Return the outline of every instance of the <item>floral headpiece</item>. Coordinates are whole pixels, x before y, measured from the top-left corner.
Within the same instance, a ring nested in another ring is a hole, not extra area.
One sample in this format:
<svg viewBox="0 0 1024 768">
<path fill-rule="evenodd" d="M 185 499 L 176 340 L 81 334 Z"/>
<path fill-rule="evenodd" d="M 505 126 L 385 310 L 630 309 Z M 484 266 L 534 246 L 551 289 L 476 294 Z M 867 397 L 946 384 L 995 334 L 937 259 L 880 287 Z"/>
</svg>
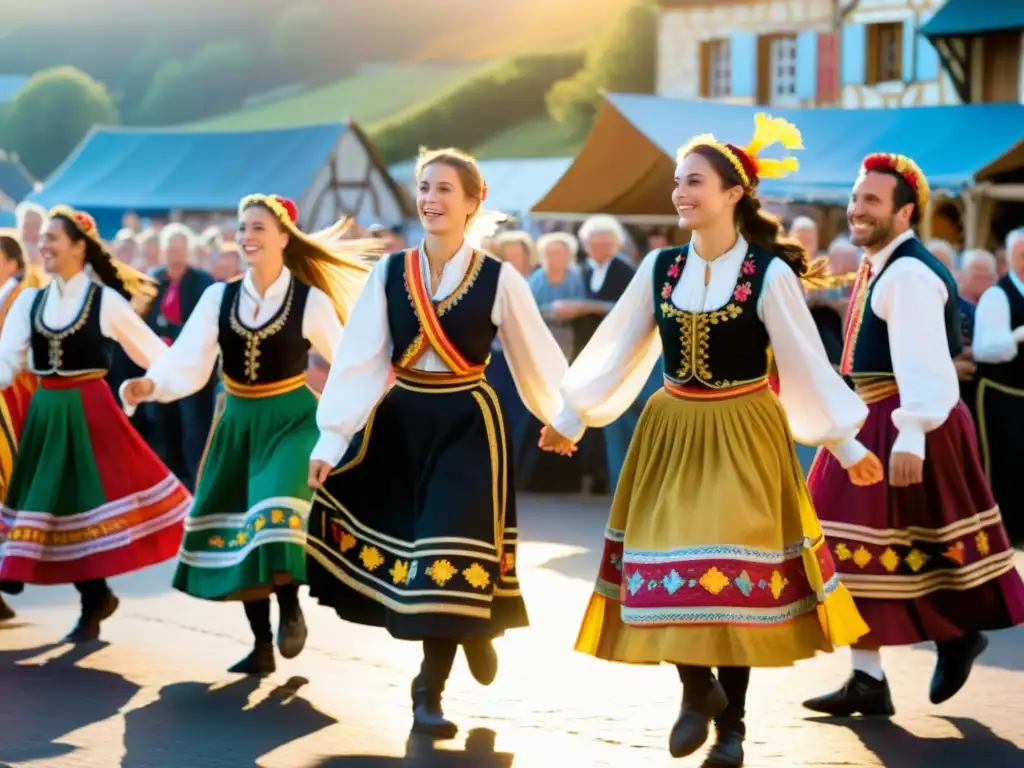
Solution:
<svg viewBox="0 0 1024 768">
<path fill-rule="evenodd" d="M 765 178 L 780 179 L 800 169 L 797 158 L 790 156 L 779 159 L 762 158 L 758 155 L 764 148 L 777 143 L 790 150 L 803 149 L 802 138 L 796 126 L 781 118 L 774 118 L 764 113 L 756 113 L 755 118 L 755 130 L 752 140 L 744 147 L 718 141 L 712 134 L 702 134 L 694 137 L 679 150 L 677 158 L 681 159 L 700 146 L 711 147 L 725 157 L 736 170 L 746 190 L 752 191 L 760 180 Z"/>
<path fill-rule="evenodd" d="M 248 208 L 254 205 L 261 205 L 273 212 L 287 228 L 293 231 L 297 231 L 297 222 L 299 213 L 296 203 L 290 199 L 277 195 L 252 194 L 243 198 L 239 205 L 238 212 L 239 217 Z"/>
<path fill-rule="evenodd" d="M 862 172 L 891 172 L 899 174 L 909 185 L 914 192 L 919 213 L 923 216 L 930 198 L 930 190 L 928 182 L 922 170 L 912 159 L 906 156 L 892 153 L 874 153 L 867 156 L 862 163 Z"/>
<path fill-rule="evenodd" d="M 99 248 L 114 268 L 118 278 L 130 295 L 142 299 L 151 298 L 156 295 L 155 281 L 147 275 L 114 258 L 105 242 L 100 238 L 95 219 L 88 213 L 63 205 L 57 205 L 49 210 L 49 218 L 61 217 L 72 223 L 80 233 Z"/>
</svg>

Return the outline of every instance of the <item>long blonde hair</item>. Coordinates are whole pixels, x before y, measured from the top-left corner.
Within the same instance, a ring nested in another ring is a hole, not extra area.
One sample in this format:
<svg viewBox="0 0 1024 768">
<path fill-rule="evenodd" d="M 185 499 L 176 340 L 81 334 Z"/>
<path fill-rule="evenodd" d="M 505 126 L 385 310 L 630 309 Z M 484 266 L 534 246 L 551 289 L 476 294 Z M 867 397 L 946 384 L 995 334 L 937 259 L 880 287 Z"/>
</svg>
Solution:
<svg viewBox="0 0 1024 768">
<path fill-rule="evenodd" d="M 329 297 L 342 323 L 347 323 L 350 311 L 363 287 L 372 268 L 369 258 L 381 250 L 380 242 L 373 239 L 353 239 L 346 237 L 352 225 L 351 221 L 343 220 L 328 228 L 312 234 L 303 233 L 297 226 L 298 210 L 292 200 L 274 195 L 248 195 L 240 203 L 238 211 L 239 219 L 247 208 L 256 206 L 264 208 L 277 218 L 281 226 L 290 236 L 284 251 L 284 265 L 303 282 L 322 291 Z"/>
</svg>

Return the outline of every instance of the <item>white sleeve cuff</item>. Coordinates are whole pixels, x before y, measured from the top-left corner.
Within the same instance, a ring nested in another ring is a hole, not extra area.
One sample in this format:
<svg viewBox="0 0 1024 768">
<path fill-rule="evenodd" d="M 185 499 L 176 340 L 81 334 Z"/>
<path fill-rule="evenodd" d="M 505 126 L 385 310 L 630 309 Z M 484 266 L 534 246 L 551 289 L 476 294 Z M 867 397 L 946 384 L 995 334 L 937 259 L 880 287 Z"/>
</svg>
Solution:
<svg viewBox="0 0 1024 768">
<path fill-rule="evenodd" d="M 1012 331 L 1012 337 L 1015 342 L 1019 343 L 1024 342 L 1024 325 L 1018 327 Z"/>
<path fill-rule="evenodd" d="M 582 437 L 586 428 L 579 416 L 571 409 L 567 407 L 562 409 L 552 422 L 551 427 L 561 435 L 577 443 Z"/>
<path fill-rule="evenodd" d="M 925 457 L 925 452 L 926 436 L 924 430 L 916 426 L 905 425 L 899 432 L 892 449 L 892 453 L 909 453 L 917 456 L 923 460 Z"/>
<path fill-rule="evenodd" d="M 310 461 L 322 461 L 335 468 L 340 463 L 348 448 L 348 441 L 342 436 L 329 432 L 321 432 L 318 440 L 314 447 L 310 457 Z"/>
<path fill-rule="evenodd" d="M 841 443 L 826 447 L 836 458 L 844 469 L 848 469 L 862 460 L 869 452 L 867 448 L 855 438 L 849 438 Z"/>
</svg>

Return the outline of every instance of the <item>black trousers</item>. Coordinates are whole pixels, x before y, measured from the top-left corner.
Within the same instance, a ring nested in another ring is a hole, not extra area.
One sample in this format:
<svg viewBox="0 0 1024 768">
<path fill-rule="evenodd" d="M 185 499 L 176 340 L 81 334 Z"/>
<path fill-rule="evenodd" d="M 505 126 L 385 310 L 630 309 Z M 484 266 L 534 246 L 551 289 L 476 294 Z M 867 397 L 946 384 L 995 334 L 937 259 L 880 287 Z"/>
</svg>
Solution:
<svg viewBox="0 0 1024 768">
<path fill-rule="evenodd" d="M 270 644 L 273 640 L 270 615 L 271 609 L 271 602 L 269 597 L 258 600 L 243 602 L 244 609 L 252 631 L 256 644 Z M 300 610 L 298 598 L 298 584 L 289 584 L 276 587 L 274 591 L 278 601 L 282 621 L 287 621 L 295 617 Z"/>
<path fill-rule="evenodd" d="M 715 721 L 716 729 L 720 732 L 733 732 L 745 737 L 745 703 L 750 675 L 750 667 L 719 667 L 718 672 L 718 679 L 726 693 L 728 700 L 728 706 Z M 710 668 L 681 665 L 676 665 L 680 679 L 684 687 L 684 701 L 697 703 L 702 700 L 714 684 L 714 674 Z"/>
</svg>

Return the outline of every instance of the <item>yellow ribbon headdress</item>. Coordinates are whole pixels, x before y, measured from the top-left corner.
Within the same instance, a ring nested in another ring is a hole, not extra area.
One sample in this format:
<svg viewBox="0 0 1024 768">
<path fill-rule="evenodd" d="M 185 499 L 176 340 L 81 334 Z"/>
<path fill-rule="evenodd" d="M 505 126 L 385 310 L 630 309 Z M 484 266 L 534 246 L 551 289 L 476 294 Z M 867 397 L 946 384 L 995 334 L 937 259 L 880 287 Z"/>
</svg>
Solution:
<svg viewBox="0 0 1024 768">
<path fill-rule="evenodd" d="M 157 291 L 156 281 L 151 277 L 114 258 L 107 244 L 99 236 L 96 222 L 90 214 L 77 210 L 65 205 L 57 205 L 49 211 L 49 218 L 60 217 L 70 222 L 80 233 L 97 246 L 113 268 L 118 279 L 136 303 L 156 297 Z M 135 309 L 140 309 L 138 303 Z"/>
<path fill-rule="evenodd" d="M 782 118 L 774 118 L 764 113 L 756 113 L 755 118 L 755 130 L 751 141 L 743 148 L 719 141 L 711 134 L 702 134 L 694 137 L 681 148 L 677 156 L 680 160 L 699 146 L 711 147 L 724 156 L 736 170 L 746 189 L 752 190 L 760 179 L 767 178 L 777 179 L 783 178 L 799 169 L 797 157 L 789 156 L 780 159 L 764 158 L 759 156 L 763 149 L 777 143 L 790 150 L 803 149 L 801 134 L 796 126 Z"/>
</svg>

